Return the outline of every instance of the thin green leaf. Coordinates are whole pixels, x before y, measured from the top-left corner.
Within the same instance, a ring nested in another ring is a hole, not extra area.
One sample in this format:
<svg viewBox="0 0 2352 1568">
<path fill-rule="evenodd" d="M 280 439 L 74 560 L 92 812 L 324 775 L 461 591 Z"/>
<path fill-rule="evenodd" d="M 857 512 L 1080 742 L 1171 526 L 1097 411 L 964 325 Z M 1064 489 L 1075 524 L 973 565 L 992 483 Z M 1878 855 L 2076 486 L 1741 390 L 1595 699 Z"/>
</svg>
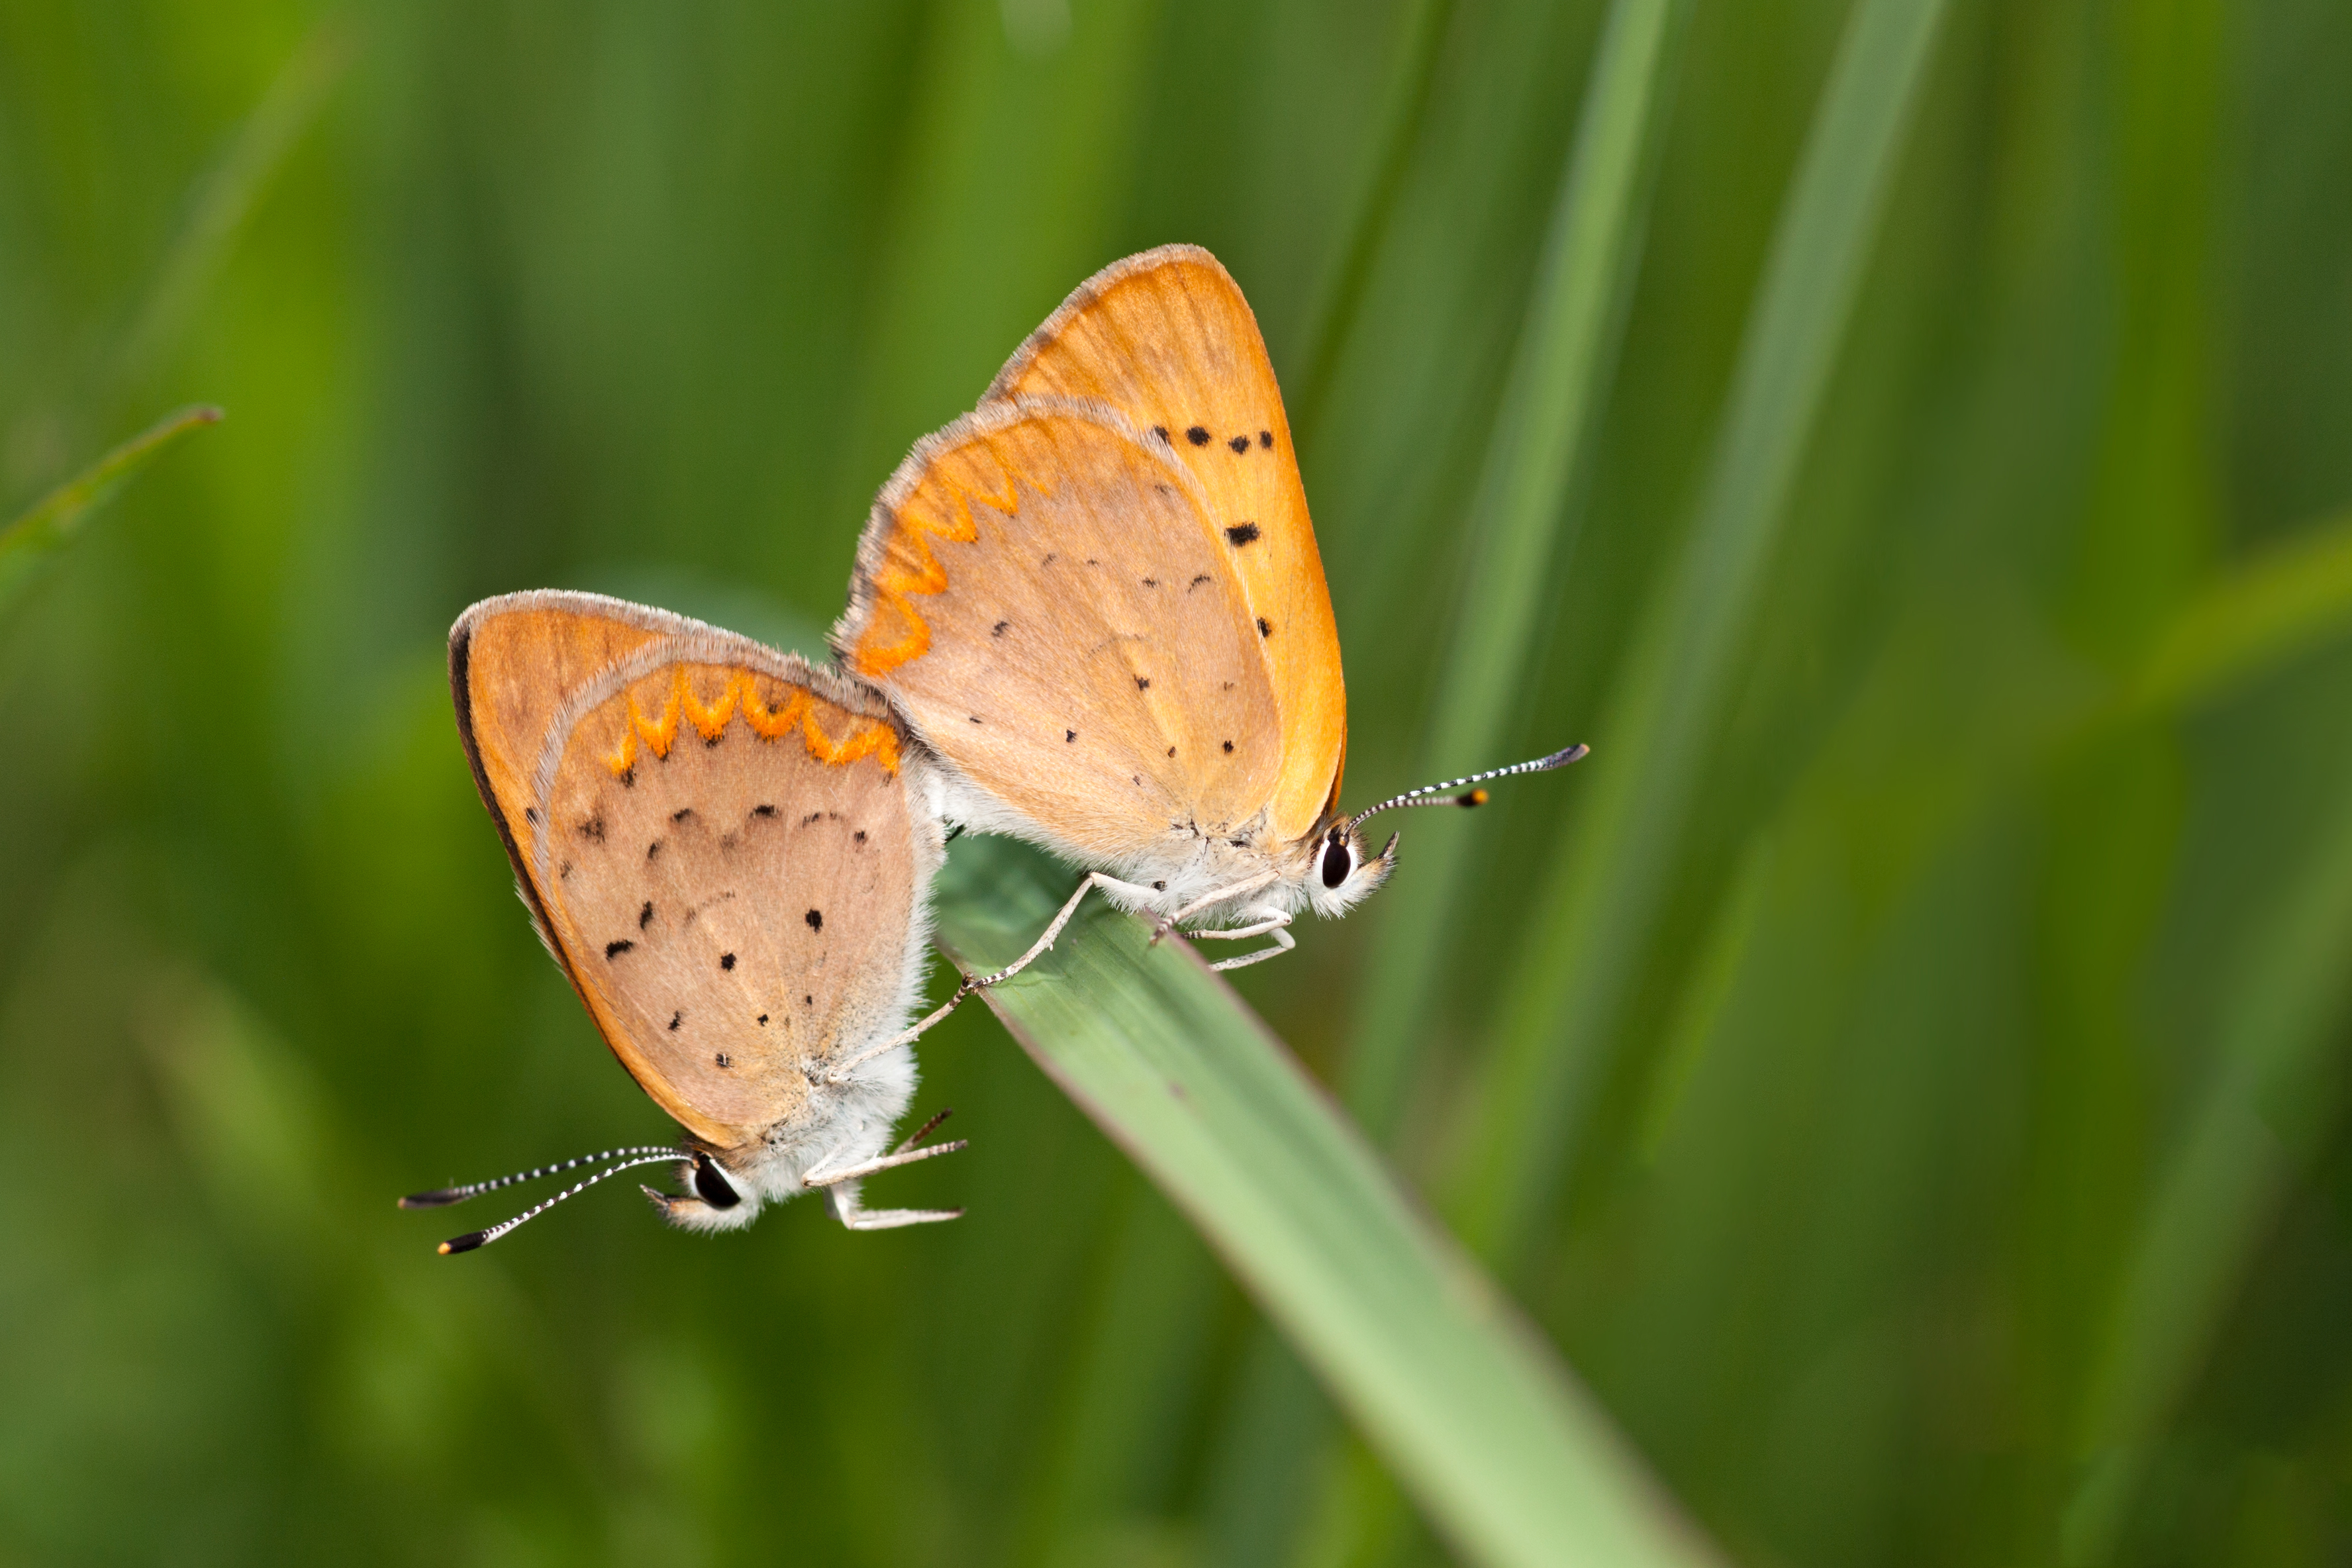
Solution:
<svg viewBox="0 0 2352 1568">
<path fill-rule="evenodd" d="M 1094 901 L 1049 955 L 987 998 L 1026 1051 L 1199 1228 L 1454 1546 L 1475 1562 L 1500 1564 L 1694 1564 L 1715 1561 L 1594 1405 L 1486 1277 L 1401 1194 L 1373 1152 L 1261 1024 L 1183 942 L 1152 944 L 1148 926 Z M 1055 909 L 1072 875 L 1004 840 L 961 841 L 940 886 L 940 940 L 968 972 L 1016 955 Z"/>
<path fill-rule="evenodd" d="M 14 602 L 38 566 L 72 537 L 83 521 L 137 473 L 179 438 L 194 429 L 217 422 L 224 415 L 215 405 L 193 405 L 168 416 L 147 430 L 117 447 L 81 474 L 50 492 L 0 531 L 0 612 Z"/>
<path fill-rule="evenodd" d="M 2220 1024 L 2214 1075 L 2153 1196 L 2123 1276 L 2083 1424 L 2084 1447 L 2093 1461 L 2065 1520 L 2066 1560 L 2084 1563 L 2106 1561 L 2148 1456 L 2148 1447 L 2194 1373 L 2289 1181 L 2294 1155 L 2316 1142 L 2313 1107 L 2332 1105 L 2334 1098 L 2315 1092 L 2336 1045 L 2352 981 L 2352 808 L 2341 812 L 2284 899 L 2273 923 L 2248 950 L 2252 956 Z"/>
<path fill-rule="evenodd" d="M 1861 0 L 1851 17 L 1783 210 L 1740 358 L 1721 440 L 1691 539 L 1644 622 L 1625 683 L 1595 752 L 1591 805 L 1561 846 L 1500 1020 L 1497 1053 L 1460 1190 L 1460 1213 L 1473 1247 L 1513 1267 L 1524 1254 L 1572 1152 L 1588 1090 L 1604 1076 L 1636 968 L 1651 937 L 1684 837 L 1685 821 L 1722 719 L 1796 471 L 1842 339 L 1943 5 L 1941 0 Z"/>
<path fill-rule="evenodd" d="M 2138 713 L 2183 708 L 2211 699 L 2352 628 L 2352 513 L 2344 513 L 2304 531 L 2211 585 L 2180 612 L 2153 649 L 2126 703 Z"/>
<path fill-rule="evenodd" d="M 223 153 L 193 190 L 185 219 L 175 235 L 122 343 L 118 369 L 124 381 L 133 381 L 154 367 L 176 338 L 257 203 L 322 107 L 354 52 L 350 19 L 339 11 L 319 23 L 289 56 Z"/>
<path fill-rule="evenodd" d="M 1574 520 L 1570 502 L 1613 366 L 1631 281 L 1637 269 L 1673 42 L 1689 8 L 1684 0 L 1612 0 L 1591 68 L 1576 133 L 1562 163 L 1550 220 L 1469 522 L 1476 550 L 1434 704 L 1435 724 L 1423 754 L 1423 777 L 1465 771 L 1494 759 L 1516 701 L 1554 563 L 1573 546 Z M 1423 1043 L 1452 912 L 1468 866 L 1469 845 L 1459 833 L 1435 833 L 1414 849 L 1412 874 L 1392 888 L 1379 908 L 1368 991 L 1359 1003 L 1342 1089 L 1348 1108 L 1376 1141 L 1391 1138 Z M 1255 1498 L 1258 1534 L 1285 1537 L 1296 1520 L 1281 1504 L 1300 1495 L 1329 1430 L 1325 1408 L 1295 1364 L 1270 1344 L 1252 1349 L 1228 1461 L 1222 1496 Z M 1307 402 L 1319 406 L 1335 340 L 1326 321 L 1308 362 Z M 1360 219 L 1350 260 L 1365 273 L 1385 206 Z M 1433 60 L 1434 35 L 1417 40 Z M 1427 6 L 1416 15 L 1424 31 L 1432 27 Z"/>
<path fill-rule="evenodd" d="M 1435 701 L 1423 772 L 1432 777 L 1490 765 L 1521 692 L 1528 658 L 1555 560 L 1574 545 L 1570 493 L 1577 480 L 1612 366 L 1627 291 L 1642 246 L 1647 177 L 1667 94 L 1663 89 L 1671 43 L 1688 7 L 1681 0 L 1614 0 L 1594 60 L 1579 127 L 1563 171 L 1547 242 L 1472 514 L 1472 536 L 1479 542 Z M 1345 1088 L 1349 1107 L 1376 1137 L 1387 1137 L 1396 1120 L 1425 1024 L 1445 931 L 1465 866 L 1462 837 L 1442 833 L 1416 851 L 1412 875 L 1396 886 L 1383 910 Z"/>
<path fill-rule="evenodd" d="M 1301 364 L 1289 404 L 1301 445 L 1310 445 L 1325 408 L 1340 354 L 1349 339 L 1422 130 L 1453 5 L 1452 0 L 1407 0 L 1378 138 L 1361 196 L 1353 205 L 1349 226 L 1318 291 Z"/>
</svg>

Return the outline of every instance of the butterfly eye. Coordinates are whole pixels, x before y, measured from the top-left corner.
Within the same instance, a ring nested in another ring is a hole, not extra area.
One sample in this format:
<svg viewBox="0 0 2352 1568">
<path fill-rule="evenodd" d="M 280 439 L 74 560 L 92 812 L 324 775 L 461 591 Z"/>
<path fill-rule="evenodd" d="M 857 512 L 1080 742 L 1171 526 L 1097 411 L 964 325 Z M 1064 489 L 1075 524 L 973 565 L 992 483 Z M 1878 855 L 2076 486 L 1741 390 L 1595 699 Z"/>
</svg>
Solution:
<svg viewBox="0 0 2352 1568">
<path fill-rule="evenodd" d="M 1327 889 L 1336 889 L 1345 882 L 1353 868 L 1353 858 L 1344 839 L 1335 837 L 1328 842 L 1321 868 L 1321 879 Z"/>
<path fill-rule="evenodd" d="M 713 1209 L 730 1209 L 741 1202 L 741 1197 L 707 1154 L 698 1152 L 693 1157 L 693 1181 L 696 1192 Z"/>
</svg>

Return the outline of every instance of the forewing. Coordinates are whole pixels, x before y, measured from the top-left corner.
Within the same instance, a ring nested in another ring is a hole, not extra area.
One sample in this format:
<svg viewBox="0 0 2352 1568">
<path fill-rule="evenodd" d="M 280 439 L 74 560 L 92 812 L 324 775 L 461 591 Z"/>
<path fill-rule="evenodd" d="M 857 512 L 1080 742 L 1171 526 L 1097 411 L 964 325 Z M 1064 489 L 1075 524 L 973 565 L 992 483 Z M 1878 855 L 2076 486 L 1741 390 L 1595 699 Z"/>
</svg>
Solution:
<svg viewBox="0 0 2352 1568">
<path fill-rule="evenodd" d="M 567 665 L 572 681 L 537 722 L 495 721 L 512 794 L 485 787 L 493 810 L 516 826 L 517 866 L 546 934 L 617 1058 L 662 1108 L 703 1142 L 722 1151 L 741 1147 L 806 1106 L 811 1071 L 896 1029 L 923 960 L 920 901 L 938 861 L 937 827 L 903 776 L 897 731 L 873 702 L 790 657 L 675 617 L 577 596 L 536 596 L 514 612 L 555 619 L 515 636 L 493 604 L 468 614 L 453 640 L 479 775 L 492 779 L 491 714 L 500 688 L 557 683 L 506 666 L 509 653 L 543 658 L 550 638 L 578 649 L 604 642 L 623 651 L 602 665 Z M 618 618 L 620 631 L 562 623 Z"/>
<path fill-rule="evenodd" d="M 1345 696 L 1336 625 L 1277 382 L 1253 313 L 1235 283 L 1212 255 L 1193 246 L 1168 246 L 1118 262 L 1082 284 L 1008 363 L 989 389 L 990 402 L 1048 395 L 1100 400 L 1142 430 L 1161 430 L 1197 481 L 1217 529 L 1241 531 L 1233 559 L 1250 617 L 1271 627 L 1263 648 L 1279 715 L 1284 754 L 1271 814 L 1277 835 L 1293 839 L 1308 832 L 1337 793 L 1345 749 Z"/>
<path fill-rule="evenodd" d="M 1266 805 L 1280 770 L 1280 732 L 1258 632 L 1232 567 L 1234 547 L 1212 527 L 1199 489 L 1162 444 L 1099 405 L 1049 400 L 986 408 L 920 444 L 882 494 L 862 548 L 856 591 L 837 640 L 853 669 L 886 687 L 930 747 L 1054 841 L 1099 862 L 1124 863 L 1165 847 L 1170 834 L 1232 832 Z"/>
</svg>

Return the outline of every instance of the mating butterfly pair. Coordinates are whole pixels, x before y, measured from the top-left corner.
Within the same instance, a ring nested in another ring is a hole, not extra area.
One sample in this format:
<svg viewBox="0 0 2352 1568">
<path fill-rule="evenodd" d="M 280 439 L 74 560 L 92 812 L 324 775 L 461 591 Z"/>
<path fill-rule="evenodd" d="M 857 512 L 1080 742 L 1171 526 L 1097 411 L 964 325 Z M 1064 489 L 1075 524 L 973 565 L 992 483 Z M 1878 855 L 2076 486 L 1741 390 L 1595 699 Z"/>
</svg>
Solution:
<svg viewBox="0 0 2352 1568">
<path fill-rule="evenodd" d="M 1338 814 L 1347 726 L 1338 636 L 1278 388 L 1253 315 L 1231 276 L 1203 249 L 1174 245 L 1127 258 L 1083 283 L 1000 373 L 976 411 L 918 444 L 875 502 L 828 669 L 696 621 L 590 595 L 527 592 L 473 605 L 451 632 L 451 677 L 460 733 L 539 931 L 624 1067 L 685 1131 L 684 1148 L 634 1148 L 402 1200 L 425 1207 L 592 1164 L 596 1173 L 513 1219 L 443 1245 L 468 1251 L 623 1168 L 677 1163 L 683 1194 L 648 1193 L 675 1224 L 709 1230 L 747 1225 L 765 1204 L 820 1190 L 845 1226 L 871 1229 L 953 1218 L 961 1210 L 865 1209 L 862 1178 L 964 1146 L 890 1140 L 916 1081 L 910 1042 L 973 990 L 1008 978 L 1049 948 L 1089 888 L 1202 938 L 1268 938 L 1226 969 L 1286 952 L 1295 913 L 1344 914 L 1394 868 L 1396 838 L 1373 854 L 1360 825 L 1379 809 L 1483 801 L 1479 780 L 1572 763 L 1583 747 Z M 928 965 L 928 892 L 950 824 L 1024 837 L 1092 869 L 1029 952 L 909 1027 Z"/>
</svg>

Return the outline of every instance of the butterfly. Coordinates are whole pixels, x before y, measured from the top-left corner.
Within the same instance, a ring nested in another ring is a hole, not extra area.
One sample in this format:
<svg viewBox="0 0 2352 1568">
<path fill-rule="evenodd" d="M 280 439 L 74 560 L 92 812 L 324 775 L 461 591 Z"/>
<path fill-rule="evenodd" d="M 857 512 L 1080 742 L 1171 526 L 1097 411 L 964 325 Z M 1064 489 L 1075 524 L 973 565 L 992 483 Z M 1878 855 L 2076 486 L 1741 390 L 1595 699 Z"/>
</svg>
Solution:
<svg viewBox="0 0 2352 1568">
<path fill-rule="evenodd" d="M 683 1194 L 646 1191 L 672 1223 L 703 1231 L 747 1226 L 766 1204 L 820 1190 L 843 1225 L 866 1230 L 955 1218 L 961 1210 L 864 1209 L 858 1196 L 863 1177 L 964 1147 L 961 1142 L 921 1147 L 940 1117 L 891 1145 L 917 1079 L 909 1043 L 971 990 L 908 1028 L 927 973 L 929 888 L 945 844 L 929 763 L 876 695 L 837 674 L 730 633 L 665 612 L 590 595 L 536 591 L 491 599 L 467 609 L 450 634 L 450 673 L 460 737 L 537 930 L 616 1058 L 684 1133 L 682 1147 L 641 1146 L 402 1199 L 402 1207 L 431 1207 L 592 1163 L 608 1168 L 510 1220 L 443 1244 L 445 1254 L 476 1248 L 619 1170 L 666 1161 L 678 1165 Z"/>
<path fill-rule="evenodd" d="M 1223 923 L 1197 936 L 1271 942 L 1217 968 L 1251 964 L 1294 947 L 1287 927 L 1302 908 L 1337 918 L 1384 883 L 1396 866 L 1396 835 L 1375 855 L 1361 832 L 1366 818 L 1396 806 L 1483 804 L 1483 780 L 1560 767 L 1586 754 L 1583 747 L 1410 792 L 1349 816 L 1338 809 L 1346 750 L 1346 703 L 1337 629 L 1279 389 L 1253 313 L 1230 275 L 1205 249 L 1177 244 L 1119 260 L 1080 285 L 1006 363 L 975 411 L 919 443 L 879 493 L 860 542 L 847 612 L 832 633 L 840 663 L 880 691 L 939 763 L 946 815 L 963 826 L 1026 838 L 1092 870 L 1019 967 L 1049 945 L 1090 887 L 1170 926 L 1203 918 Z"/>
</svg>

